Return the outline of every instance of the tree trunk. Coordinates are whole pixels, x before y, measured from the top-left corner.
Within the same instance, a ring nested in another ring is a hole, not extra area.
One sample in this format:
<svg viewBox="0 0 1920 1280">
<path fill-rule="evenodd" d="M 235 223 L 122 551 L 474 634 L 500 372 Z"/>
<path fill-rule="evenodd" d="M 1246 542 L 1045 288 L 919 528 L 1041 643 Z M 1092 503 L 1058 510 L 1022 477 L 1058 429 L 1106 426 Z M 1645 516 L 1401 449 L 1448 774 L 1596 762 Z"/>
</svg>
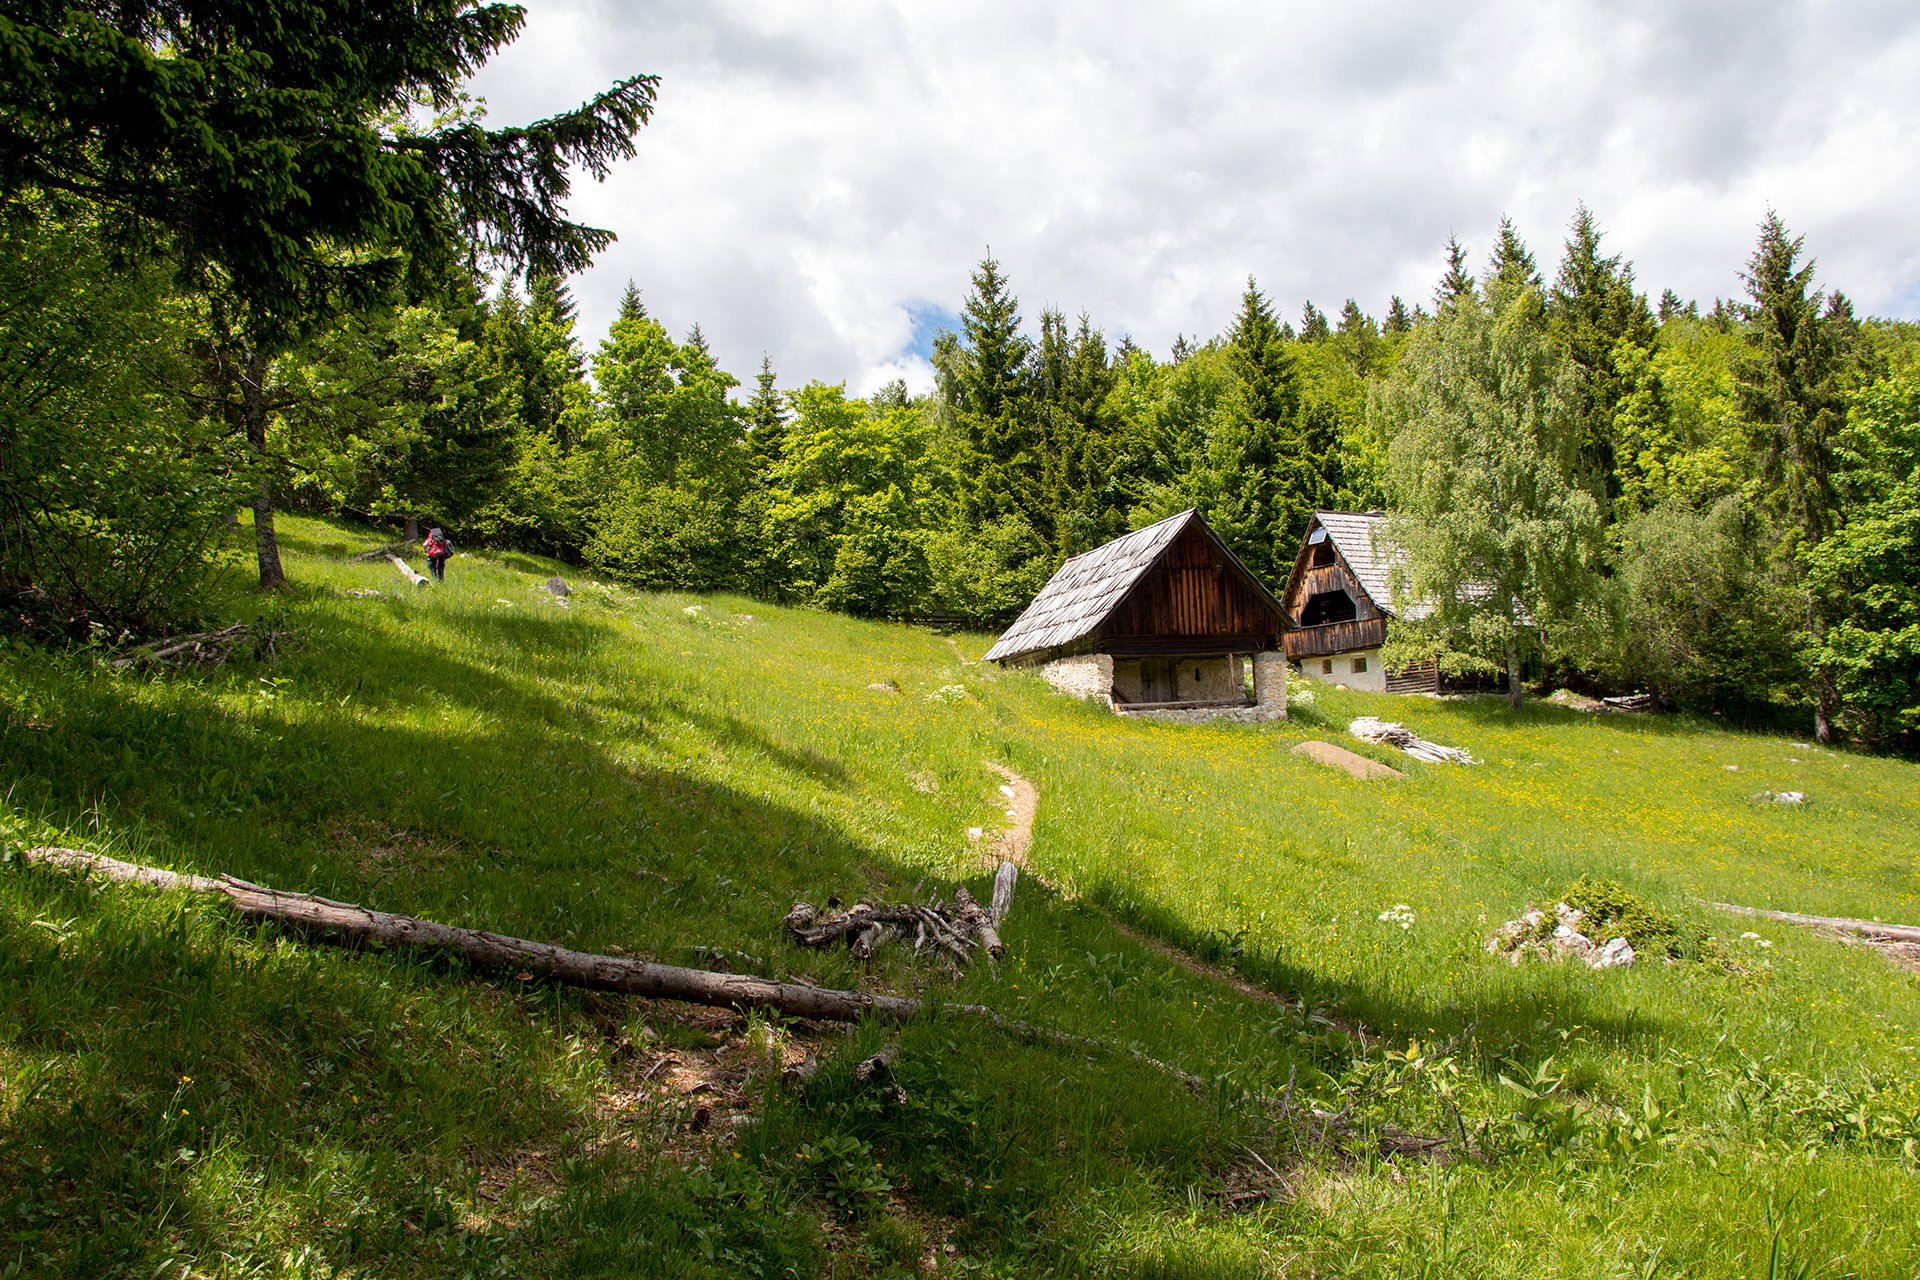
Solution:
<svg viewBox="0 0 1920 1280">
<path fill-rule="evenodd" d="M 1833 736 L 1833 721 L 1838 704 L 1838 691 L 1831 672 L 1824 664 L 1817 664 L 1812 671 L 1813 682 L 1816 741 L 1824 745 L 1830 744 Z M 1825 621 L 1818 602 L 1810 593 L 1808 606 L 1809 628 L 1817 645 L 1824 646 L 1825 634 Z"/>
<path fill-rule="evenodd" d="M 262 590 L 277 590 L 288 584 L 281 562 L 275 529 L 271 476 L 266 451 L 266 408 L 264 384 L 269 362 L 263 350 L 249 346 L 246 351 L 246 361 L 240 381 L 243 413 L 249 449 L 259 470 L 257 490 L 253 506 L 258 564 Z"/>
<path fill-rule="evenodd" d="M 1523 707 L 1524 693 L 1520 670 L 1520 662 L 1516 632 L 1510 627 L 1506 636 L 1506 659 L 1509 707 L 1517 713 Z"/>
<path fill-rule="evenodd" d="M 620 957 L 582 953 L 551 945 L 384 912 L 301 893 L 283 893 L 228 876 L 217 878 L 185 875 L 70 849 L 29 848 L 24 859 L 76 871 L 93 871 L 115 881 L 221 895 L 243 916 L 296 925 L 335 943 L 432 950 L 456 955 L 479 969 L 541 978 L 568 985 L 740 1010 L 771 1007 L 791 1016 L 850 1022 L 870 1016 L 905 1022 L 921 1015 L 927 1007 L 917 998 L 830 989 L 751 976 L 691 969 Z M 975 1006 L 953 1005 L 949 1009 L 996 1016 Z"/>
<path fill-rule="evenodd" d="M 419 518 L 417 514 L 410 513 L 405 516 L 405 540 L 409 543 L 417 543 L 420 537 L 419 532 Z"/>
</svg>

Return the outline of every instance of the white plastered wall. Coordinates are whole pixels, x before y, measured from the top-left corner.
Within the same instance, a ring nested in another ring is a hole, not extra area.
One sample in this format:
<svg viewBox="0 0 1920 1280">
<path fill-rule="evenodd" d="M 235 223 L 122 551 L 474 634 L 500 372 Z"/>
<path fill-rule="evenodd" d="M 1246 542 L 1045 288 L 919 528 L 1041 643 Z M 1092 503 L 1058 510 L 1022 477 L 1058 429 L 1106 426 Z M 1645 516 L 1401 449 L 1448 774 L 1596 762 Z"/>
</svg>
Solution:
<svg viewBox="0 0 1920 1280">
<path fill-rule="evenodd" d="M 1385 693 L 1385 673 L 1380 660 L 1380 651 L 1375 648 L 1327 656 L 1308 656 L 1300 659 L 1302 673 L 1310 679 L 1329 685 L 1338 684 L 1354 690 Z M 1364 663 L 1365 670 L 1359 673 L 1354 670 L 1355 661 Z M 1333 667 L 1330 673 L 1325 668 L 1330 661 Z"/>
</svg>

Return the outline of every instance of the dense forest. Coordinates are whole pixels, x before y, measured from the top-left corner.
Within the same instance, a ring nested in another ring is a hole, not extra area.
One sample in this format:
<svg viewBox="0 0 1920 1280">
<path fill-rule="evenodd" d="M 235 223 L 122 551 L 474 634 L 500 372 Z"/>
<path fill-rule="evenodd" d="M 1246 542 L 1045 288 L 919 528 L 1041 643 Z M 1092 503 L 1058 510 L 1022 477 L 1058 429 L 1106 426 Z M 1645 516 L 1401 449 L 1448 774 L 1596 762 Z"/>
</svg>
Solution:
<svg viewBox="0 0 1920 1280">
<path fill-rule="evenodd" d="M 1218 336 L 1176 342 L 1164 358 L 1052 309 L 1028 325 L 1011 282 L 990 255 L 974 271 L 959 331 L 935 337 L 931 394 L 892 384 L 863 399 L 837 384 L 721 370 L 698 326 L 678 338 L 650 315 L 633 283 L 607 336 L 589 350 L 566 283 L 610 237 L 558 218 L 568 162 L 602 172 L 647 118 L 651 81 L 627 81 L 541 134 L 485 131 L 457 86 L 466 63 L 428 60 L 394 82 L 337 86 L 339 119 L 410 168 L 331 175 L 362 202 L 275 204 L 230 174 L 223 189 L 138 183 L 126 171 L 154 160 L 78 92 L 61 109 L 87 129 L 34 133 L 8 149 L 0 230 L 0 582 L 13 628 L 76 639 L 179 626 L 250 538 L 264 588 L 281 584 L 271 513 L 287 508 L 441 524 L 461 543 L 542 550 L 647 587 L 735 591 L 867 616 L 1003 623 L 1066 558 L 1173 512 L 1196 506 L 1254 571 L 1280 579 L 1313 508 L 1388 509 L 1400 555 L 1395 591 L 1432 606 L 1392 634 L 1389 660 L 1438 657 L 1445 670 L 1654 690 L 1666 701 L 1748 718 L 1782 708 L 1810 710 L 1820 734 L 1911 746 L 1920 718 L 1920 338 L 1914 324 L 1857 318 L 1844 294 L 1817 289 L 1806 247 L 1769 213 L 1745 269 L 1747 297 L 1701 305 L 1643 291 L 1584 206 L 1575 211 L 1553 276 L 1505 219 L 1479 274 L 1453 239 L 1431 299 L 1284 314 L 1252 281 Z M 476 49 L 511 37 L 507 27 L 469 32 Z M 438 115 L 417 139 L 402 126 L 428 107 Z M 242 196 L 251 220 L 206 213 Z"/>
<path fill-rule="evenodd" d="M 465 259 L 331 318 L 273 360 L 263 380 L 264 448 L 248 450 L 245 416 L 205 301 L 178 287 L 170 263 L 119 264 L 82 213 L 21 197 L 5 219 L 7 400 L 5 566 L 18 624 L 64 631 L 164 626 L 191 612 L 240 506 L 264 488 L 281 507 L 438 522 L 464 543 L 545 550 L 648 587 L 740 591 L 867 616 L 947 618 L 988 627 L 1011 616 L 1065 558 L 1185 507 L 1197 507 L 1253 569 L 1281 579 L 1311 510 L 1389 508 L 1406 555 L 1399 589 L 1447 604 L 1394 636 L 1398 655 L 1440 654 L 1449 669 L 1542 673 L 1744 716 L 1801 704 L 1862 740 L 1893 742 L 1920 725 L 1920 345 L 1914 325 L 1857 319 L 1844 295 L 1817 291 L 1801 243 L 1769 216 L 1746 269 L 1750 297 L 1703 308 L 1666 292 L 1654 304 L 1580 208 L 1551 282 L 1509 223 L 1477 279 L 1455 241 L 1429 307 L 1391 299 L 1379 321 L 1350 299 L 1333 315 L 1307 302 L 1295 325 L 1250 281 L 1225 332 L 1156 357 L 1124 338 L 1111 344 L 1094 318 L 1043 312 L 1031 337 L 1010 282 L 990 257 L 974 273 L 960 331 L 935 338 L 936 390 L 916 397 L 897 382 L 862 400 L 820 381 L 784 388 L 766 360 L 749 385 L 718 366 L 698 326 L 678 339 L 649 315 L 636 286 L 596 349 L 582 344 L 566 284 L 550 273 L 492 283 Z"/>
</svg>

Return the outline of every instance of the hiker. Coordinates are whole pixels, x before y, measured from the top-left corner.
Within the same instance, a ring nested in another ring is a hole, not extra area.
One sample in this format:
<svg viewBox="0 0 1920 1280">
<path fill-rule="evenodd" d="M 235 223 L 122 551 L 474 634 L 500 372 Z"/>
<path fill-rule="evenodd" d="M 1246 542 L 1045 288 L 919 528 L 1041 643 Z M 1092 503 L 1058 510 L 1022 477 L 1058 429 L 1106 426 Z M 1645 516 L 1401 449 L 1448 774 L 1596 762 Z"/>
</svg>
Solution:
<svg viewBox="0 0 1920 1280">
<path fill-rule="evenodd" d="M 444 583 L 444 566 L 451 553 L 451 546 L 440 528 L 435 527 L 430 529 L 423 543 L 431 570 L 436 580 Z"/>
</svg>

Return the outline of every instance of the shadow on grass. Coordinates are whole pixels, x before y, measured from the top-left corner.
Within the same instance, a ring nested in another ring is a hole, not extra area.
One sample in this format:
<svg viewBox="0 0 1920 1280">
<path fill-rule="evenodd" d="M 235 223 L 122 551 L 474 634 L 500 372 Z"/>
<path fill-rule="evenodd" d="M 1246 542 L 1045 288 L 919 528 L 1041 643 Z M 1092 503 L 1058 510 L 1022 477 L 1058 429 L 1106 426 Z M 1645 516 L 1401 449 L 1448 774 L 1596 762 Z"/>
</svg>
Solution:
<svg viewBox="0 0 1920 1280">
<path fill-rule="evenodd" d="M 1532 991 L 1511 1001 L 1466 1008 L 1425 1001 L 1410 1001 L 1364 985 L 1340 982 L 1311 967 L 1252 949 L 1234 955 L 1235 940 L 1196 929 L 1164 905 L 1139 899 L 1127 886 L 1100 881 L 1090 886 L 1088 898 L 1125 922 L 1197 958 L 1226 967 L 1280 995 L 1336 1010 L 1344 1019 L 1361 1024 L 1374 1037 L 1387 1027 L 1419 1028 L 1421 1040 L 1464 1040 L 1463 1051 L 1487 1080 L 1492 1080 L 1508 1059 L 1530 1067 L 1565 1047 L 1557 1029 L 1579 1025 L 1612 1049 L 1647 1051 L 1674 1031 L 1662 1021 L 1634 1011 L 1623 1016 L 1607 1008 L 1603 1000 L 1578 989 L 1555 990 L 1552 1026 L 1542 1018 L 1543 1000 Z"/>
<path fill-rule="evenodd" d="M 454 962 L 309 948 L 273 927 L 249 927 L 209 902 L 83 884 L 38 868 L 0 871 L 0 1032 L 13 1065 L 0 1169 L 15 1232 L 43 1274 L 152 1273 L 183 1261 L 278 1255 L 296 1241 L 332 1267 L 459 1269 L 480 1254 L 537 1256 L 548 1273 L 587 1244 L 635 1266 L 662 1236 L 622 1236 L 638 1166 L 584 1153 L 636 1003 L 467 975 Z M 845 958 L 787 954 L 778 922 L 792 900 L 855 891 L 898 894 L 924 873 L 897 863 L 817 814 L 693 777 L 638 770 L 559 726 L 581 711 L 415 645 L 365 664 L 349 692 L 430 708 L 449 699 L 510 712 L 513 731 L 462 731 L 364 720 L 342 705 L 345 667 L 299 673 L 305 715 L 282 716 L 252 669 L 166 688 L 46 666 L 53 720 L 0 729 L 0 754 L 16 792 L 52 828 L 129 831 L 120 856 L 212 871 L 591 950 L 667 951 L 684 939 L 758 952 L 842 985 L 859 977 Z M 981 1215 L 976 1240 L 1028 1240 L 1049 1206 L 1112 1174 L 1121 1160 L 1195 1177 L 1227 1126 L 1244 1138 L 1248 1121 L 1172 1090 L 1165 1078 L 1121 1059 L 1096 1065 L 1012 1041 L 989 1050 L 932 1022 L 910 1030 L 912 1114 L 892 1117 L 843 1087 L 839 1067 L 778 1123 L 758 1155 L 773 1198 L 814 1185 L 785 1151 L 822 1134 L 865 1135 L 938 1211 Z M 537 1148 L 564 1163 L 554 1206 L 513 1225 L 473 1225 L 479 1180 Z M 679 714 L 718 742 L 764 750 L 780 767 L 839 779 L 816 752 L 789 750 L 735 720 L 641 700 L 647 714 Z M 1099 926 L 1032 894 L 1023 926 L 1035 962 L 1069 960 Z M 697 1202 L 671 1172 L 662 1185 L 694 1240 L 732 1211 Z M 742 1236 L 763 1261 L 809 1256 L 764 1213 Z M 567 624 L 515 622 L 516 636 L 558 643 Z M 1061 1070 L 1088 1082 L 1062 1101 Z M 336 645 L 371 644 L 349 625 Z M 400 678 L 430 657 L 432 678 Z"/>
</svg>

